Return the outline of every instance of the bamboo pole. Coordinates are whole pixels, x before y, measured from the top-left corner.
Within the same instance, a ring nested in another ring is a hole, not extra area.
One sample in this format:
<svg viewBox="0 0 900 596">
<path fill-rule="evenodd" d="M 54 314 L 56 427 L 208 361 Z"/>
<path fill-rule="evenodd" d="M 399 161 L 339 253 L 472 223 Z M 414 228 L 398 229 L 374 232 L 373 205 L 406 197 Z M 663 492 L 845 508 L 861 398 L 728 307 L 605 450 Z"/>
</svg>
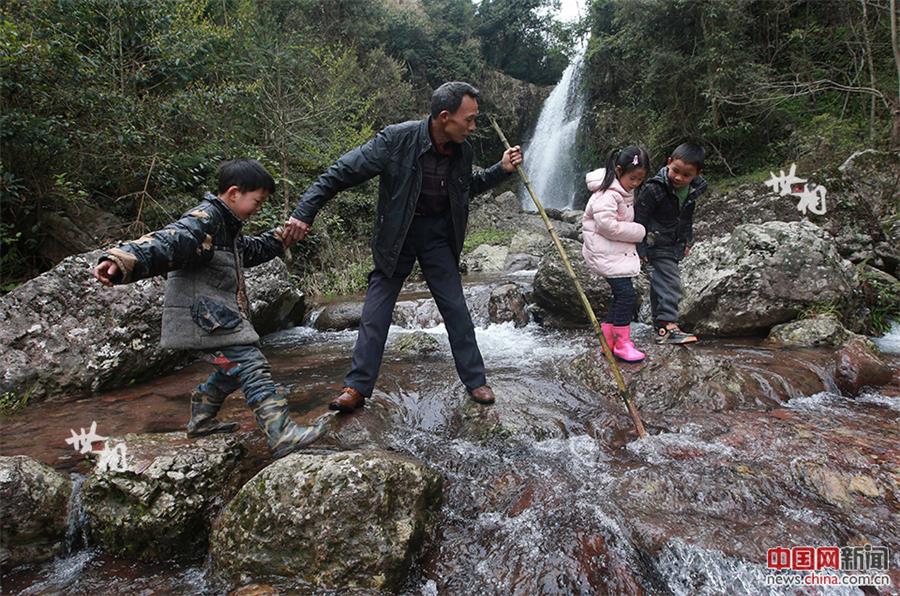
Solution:
<svg viewBox="0 0 900 596">
<path fill-rule="evenodd" d="M 637 410 L 630 397 L 622 375 L 610 348 L 605 339 L 600 325 L 554 228 L 541 203 L 538 199 L 524 171 L 520 165 L 516 169 L 540 214 L 553 241 L 561 257 L 563 263 L 574 284 L 585 311 L 593 327 L 595 334 L 601 345 L 602 351 L 610 365 L 622 399 L 634 425 L 639 439 L 647 435 Z M 510 144 L 494 118 L 490 117 L 491 123 L 506 148 L 510 149 Z"/>
</svg>

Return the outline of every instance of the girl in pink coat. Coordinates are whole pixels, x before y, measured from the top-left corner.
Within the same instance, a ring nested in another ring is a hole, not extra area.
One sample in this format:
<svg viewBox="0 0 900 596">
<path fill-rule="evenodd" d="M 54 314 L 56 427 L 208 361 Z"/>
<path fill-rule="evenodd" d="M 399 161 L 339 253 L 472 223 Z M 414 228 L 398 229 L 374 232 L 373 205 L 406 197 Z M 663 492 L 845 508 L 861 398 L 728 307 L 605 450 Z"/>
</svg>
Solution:
<svg viewBox="0 0 900 596">
<path fill-rule="evenodd" d="M 631 339 L 630 328 L 638 300 L 631 279 L 640 273 L 640 259 L 635 245 L 645 237 L 645 226 L 634 222 L 634 191 L 643 183 L 650 166 L 648 153 L 638 146 L 630 146 L 623 149 L 611 151 L 605 167 L 586 174 L 587 186 L 593 193 L 585 209 L 583 217 L 583 257 L 591 270 L 605 277 L 612 289 L 613 299 L 602 327 L 603 335 L 617 357 L 628 362 L 639 362 L 646 356 L 636 349 Z"/>
</svg>

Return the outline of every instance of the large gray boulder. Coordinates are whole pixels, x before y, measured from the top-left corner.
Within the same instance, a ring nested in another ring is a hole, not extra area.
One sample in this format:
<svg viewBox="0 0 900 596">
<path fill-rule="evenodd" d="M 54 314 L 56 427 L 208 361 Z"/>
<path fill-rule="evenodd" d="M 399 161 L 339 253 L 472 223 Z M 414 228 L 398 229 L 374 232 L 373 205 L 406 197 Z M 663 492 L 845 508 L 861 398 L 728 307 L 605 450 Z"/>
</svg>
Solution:
<svg viewBox="0 0 900 596">
<path fill-rule="evenodd" d="M 20 564 L 45 561 L 64 553 L 66 546 L 68 503 L 72 489 L 72 482 L 49 467 L 26 456 L 0 457 L 0 568 L 9 568 Z"/>
<path fill-rule="evenodd" d="M 442 499 L 442 476 L 416 460 L 396 453 L 379 451 L 364 451 L 319 455 L 293 454 L 268 466 L 244 485 L 219 518 L 211 542 L 212 563 L 216 571 L 233 581 L 247 582 L 281 577 L 325 589 L 353 588 L 392 591 L 400 588 L 425 539 L 433 530 Z"/>
<path fill-rule="evenodd" d="M 770 341 L 786 346 L 802 347 L 839 346 L 849 339 L 853 334 L 846 329 L 836 317 L 828 315 L 820 315 L 774 326 L 768 336 Z"/>
<path fill-rule="evenodd" d="M 563 328 L 588 326 L 590 323 L 574 284 L 556 248 L 546 253 L 540 262 L 533 284 L 533 301 L 540 308 L 537 314 L 544 325 Z M 612 295 L 609 285 L 603 277 L 590 270 L 586 265 L 582 255 L 582 243 L 562 237 L 561 243 L 565 249 L 569 260 L 598 320 L 602 320 L 612 299 Z M 635 288 L 639 298 L 646 292 L 646 283 L 641 276 L 634 279 Z"/>
<path fill-rule="evenodd" d="M 334 331 L 358 328 L 361 319 L 363 307 L 363 302 L 351 301 L 330 304 L 324 307 L 312 325 L 319 331 Z"/>
<path fill-rule="evenodd" d="M 757 335 L 765 334 L 775 325 L 795 319 L 802 310 L 814 305 L 842 305 L 847 311 L 860 306 L 855 290 L 858 284 L 851 264 L 839 255 L 831 238 L 818 227 L 808 221 L 787 223 L 778 221 L 761 224 L 746 224 L 737 227 L 731 235 L 696 244 L 682 266 L 683 298 L 680 305 L 681 321 L 695 332 L 724 336 Z"/>
<path fill-rule="evenodd" d="M 798 221 L 807 218 L 834 237 L 836 248 L 843 257 L 856 264 L 865 260 L 873 265 L 895 275 L 900 253 L 900 249 L 890 233 L 891 223 L 896 220 L 900 191 L 900 152 L 867 150 L 854 153 L 838 168 L 828 168 L 806 171 L 801 164 L 796 171 L 797 176 L 807 179 L 810 186 L 821 185 L 827 190 L 825 201 L 826 209 L 824 214 L 802 213 L 797 209 L 799 198 L 792 195 L 780 195 L 764 185 L 764 179 L 742 185 L 726 193 L 702 196 L 695 212 L 694 234 L 697 242 L 730 233 L 742 224 L 775 221 Z M 779 169 L 788 170 L 789 165 Z"/>
<path fill-rule="evenodd" d="M 0 392 L 10 392 L 36 400 L 58 395 L 83 395 L 103 389 L 125 386 L 135 380 L 170 370 L 172 365 L 185 359 L 184 353 L 160 349 L 159 342 L 165 279 L 156 278 L 107 289 L 93 279 L 91 272 L 103 252 L 94 251 L 68 257 L 51 270 L 23 284 L 0 299 Z M 302 310 L 302 296 L 290 283 L 285 265 L 279 259 L 247 271 L 247 282 L 253 321 L 264 332 L 295 323 L 298 310 Z"/>
<path fill-rule="evenodd" d="M 109 447 L 124 443 L 126 463 L 123 469 L 104 469 L 99 464 L 83 485 L 83 503 L 90 530 L 91 540 L 109 552 L 149 560 L 164 560 L 174 557 L 193 557 L 203 554 L 207 545 L 211 520 L 224 503 L 230 480 L 245 452 L 236 435 L 216 435 L 194 440 L 187 440 L 182 432 L 165 434 L 129 435 L 108 440 Z"/>
</svg>

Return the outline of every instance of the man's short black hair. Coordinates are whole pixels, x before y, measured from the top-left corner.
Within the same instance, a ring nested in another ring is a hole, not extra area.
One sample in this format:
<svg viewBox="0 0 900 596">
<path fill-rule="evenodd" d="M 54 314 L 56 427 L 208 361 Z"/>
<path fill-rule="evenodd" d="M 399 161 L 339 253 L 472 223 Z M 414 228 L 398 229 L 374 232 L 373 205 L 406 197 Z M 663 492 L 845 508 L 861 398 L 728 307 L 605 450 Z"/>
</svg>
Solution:
<svg viewBox="0 0 900 596">
<path fill-rule="evenodd" d="M 273 178 L 260 162 L 253 159 L 242 158 L 222 162 L 217 169 L 218 183 L 218 194 L 224 194 L 230 187 L 235 186 L 242 192 L 250 192 L 261 189 L 266 190 L 270 195 L 275 193 L 275 182 Z"/>
<path fill-rule="evenodd" d="M 679 159 L 686 164 L 695 166 L 698 170 L 702 170 L 705 158 L 705 151 L 702 146 L 691 142 L 681 143 L 672 153 L 671 160 Z"/>
<path fill-rule="evenodd" d="M 446 110 L 451 113 L 456 112 L 462 101 L 463 97 L 467 95 L 477 100 L 480 94 L 479 90 L 473 86 L 467 83 L 458 81 L 453 81 L 444 83 L 433 92 L 431 103 L 431 114 L 432 118 L 436 118 L 442 111 Z"/>
</svg>

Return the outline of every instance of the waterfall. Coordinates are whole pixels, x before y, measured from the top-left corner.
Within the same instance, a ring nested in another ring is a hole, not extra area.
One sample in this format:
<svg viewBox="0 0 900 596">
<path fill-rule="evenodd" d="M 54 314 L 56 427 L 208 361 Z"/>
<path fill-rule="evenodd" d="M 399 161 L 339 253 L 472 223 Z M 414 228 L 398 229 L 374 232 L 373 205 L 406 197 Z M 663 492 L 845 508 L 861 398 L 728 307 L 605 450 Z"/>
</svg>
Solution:
<svg viewBox="0 0 900 596">
<path fill-rule="evenodd" d="M 544 206 L 560 209 L 573 206 L 576 184 L 583 184 L 583 177 L 575 171 L 574 149 L 576 136 L 583 110 L 580 83 L 585 49 L 581 48 L 564 72 L 561 79 L 544 103 L 533 136 L 524 149 L 526 173 L 538 198 Z M 523 186 L 520 193 L 523 209 L 531 211 L 535 210 L 532 200 Z"/>
</svg>

